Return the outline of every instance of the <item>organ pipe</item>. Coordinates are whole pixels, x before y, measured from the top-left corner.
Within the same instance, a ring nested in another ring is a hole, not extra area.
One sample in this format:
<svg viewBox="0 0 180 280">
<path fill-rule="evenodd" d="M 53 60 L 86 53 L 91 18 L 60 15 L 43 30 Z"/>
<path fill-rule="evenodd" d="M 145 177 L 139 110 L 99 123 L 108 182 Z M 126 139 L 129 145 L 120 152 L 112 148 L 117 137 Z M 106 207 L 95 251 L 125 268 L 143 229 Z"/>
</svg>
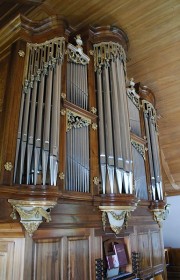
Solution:
<svg viewBox="0 0 180 280">
<path fill-rule="evenodd" d="M 112 193 L 123 192 L 127 194 L 133 192 L 132 183 L 132 159 L 130 143 L 130 139 L 129 124 L 125 82 L 125 63 L 126 57 L 122 46 L 117 43 L 107 42 L 104 43 L 94 44 L 94 64 L 96 73 L 97 87 L 97 92 L 98 108 L 100 116 L 99 121 L 99 142 L 103 144 L 105 139 L 105 154 L 102 148 L 104 146 L 100 147 L 100 161 L 102 177 L 103 192 L 107 193 L 109 192 L 108 181 L 110 182 L 110 192 Z M 106 164 L 106 172 L 104 166 Z M 107 172 L 108 176 L 104 173 Z M 115 179 L 113 178 L 115 173 Z M 118 187 L 116 187 L 116 181 Z"/>
<path fill-rule="evenodd" d="M 57 176 L 58 152 L 58 140 L 57 133 L 59 132 L 60 116 L 59 112 L 60 108 L 60 102 L 61 68 L 65 51 L 65 41 L 63 37 L 61 37 L 39 44 L 27 44 L 27 53 L 29 56 L 28 62 L 26 66 L 26 71 L 25 80 L 22 92 L 21 107 L 19 119 L 19 123 L 16 154 L 14 179 L 16 183 L 37 184 L 44 184 L 56 185 Z"/>
<path fill-rule="evenodd" d="M 162 185 L 162 181 L 160 167 L 160 161 L 158 145 L 157 133 L 156 112 L 152 104 L 147 101 L 143 100 L 143 106 L 144 114 L 145 126 L 148 144 L 148 151 L 150 166 L 151 182 L 153 198 L 155 200 L 162 200 L 163 198 Z"/>
</svg>

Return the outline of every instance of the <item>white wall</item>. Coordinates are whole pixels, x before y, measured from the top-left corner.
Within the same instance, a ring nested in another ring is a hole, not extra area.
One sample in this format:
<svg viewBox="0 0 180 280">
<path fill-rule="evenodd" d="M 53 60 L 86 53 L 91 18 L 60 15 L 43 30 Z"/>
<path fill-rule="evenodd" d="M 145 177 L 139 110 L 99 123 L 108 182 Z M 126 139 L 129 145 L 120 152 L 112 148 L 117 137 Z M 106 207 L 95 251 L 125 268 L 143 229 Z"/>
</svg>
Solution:
<svg viewBox="0 0 180 280">
<path fill-rule="evenodd" d="M 167 203 L 170 204 L 170 209 L 169 214 L 166 220 L 164 221 L 163 222 L 163 227 L 164 245 L 165 247 L 180 248 L 180 196 L 174 196 L 170 197 L 167 197 Z"/>
</svg>

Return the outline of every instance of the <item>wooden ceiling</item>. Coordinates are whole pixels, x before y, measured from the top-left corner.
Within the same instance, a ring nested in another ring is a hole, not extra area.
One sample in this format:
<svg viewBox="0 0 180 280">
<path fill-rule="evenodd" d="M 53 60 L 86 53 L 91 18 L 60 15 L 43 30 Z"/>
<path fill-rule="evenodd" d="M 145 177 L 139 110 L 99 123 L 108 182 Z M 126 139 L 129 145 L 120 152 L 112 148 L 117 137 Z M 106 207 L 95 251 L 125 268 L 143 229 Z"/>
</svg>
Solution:
<svg viewBox="0 0 180 280">
<path fill-rule="evenodd" d="M 123 29 L 128 35 L 130 45 L 128 55 L 128 77 L 134 77 L 136 82 L 140 82 L 153 90 L 156 98 L 156 107 L 159 119 L 159 135 L 163 166 L 163 173 L 165 188 L 168 195 L 175 194 L 180 194 L 180 91 L 180 81 L 179 77 L 180 71 L 180 0 L 119 0 L 92 0 L 88 1 L 82 0 L 47 0 L 43 1 L 39 0 L 22 0 L 16 1 L 11 0 L 7 1 L 0 1 L 0 28 L 9 20 L 20 12 L 33 20 L 40 20 L 56 14 L 64 15 L 72 27 L 80 28 L 87 24 L 94 25 L 114 25 Z"/>
</svg>

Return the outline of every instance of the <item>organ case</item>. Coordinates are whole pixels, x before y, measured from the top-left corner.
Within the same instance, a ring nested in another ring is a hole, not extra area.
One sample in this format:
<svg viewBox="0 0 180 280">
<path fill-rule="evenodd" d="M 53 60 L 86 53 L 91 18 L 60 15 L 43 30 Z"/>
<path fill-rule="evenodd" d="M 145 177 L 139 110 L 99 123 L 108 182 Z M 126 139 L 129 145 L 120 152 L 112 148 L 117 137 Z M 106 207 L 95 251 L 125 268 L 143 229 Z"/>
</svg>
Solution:
<svg viewBox="0 0 180 280">
<path fill-rule="evenodd" d="M 153 101 L 144 93 L 148 91 L 138 85 L 127 88 L 126 54 L 128 47 L 128 40 L 126 35 L 121 29 L 114 27 L 92 27 L 76 32 L 69 26 L 65 20 L 58 16 L 35 24 L 20 16 L 17 37 L 11 39 L 12 50 L 7 46 L 3 48 L 8 50 L 4 59 L 9 65 L 4 95 L 0 125 L 2 131 L 1 152 L 1 172 L 0 179 L 1 199 L 10 213 L 10 207 L 7 203 L 8 198 L 18 201 L 34 202 L 39 200 L 47 202 L 56 200 L 57 206 L 51 211 L 53 220 L 50 225 L 44 224 L 34 233 L 33 241 L 26 240 L 31 248 L 39 248 L 43 251 L 51 243 L 53 252 L 61 245 L 66 255 L 69 249 L 79 254 L 76 243 L 83 245 L 91 261 L 85 261 L 87 268 L 92 262 L 91 269 L 95 267 L 93 258 L 103 258 L 101 247 L 103 236 L 116 234 L 118 239 L 124 235 L 130 235 L 131 246 L 142 253 L 141 238 L 145 240 L 151 236 L 160 234 L 152 218 L 148 229 L 148 223 L 151 216 L 147 209 L 159 209 L 164 207 L 157 134 L 156 114 Z M 73 271 L 66 272 L 62 270 L 61 279 L 71 279 Z M 137 218 L 139 211 L 145 218 L 144 230 L 137 227 L 143 223 Z M 65 261 L 62 256 L 58 255 L 66 265 L 68 261 L 72 268 L 74 260 L 70 256 Z M 89 274 L 83 271 L 82 276 L 92 280 L 95 274 Z M 31 263 L 32 267 L 30 274 L 41 270 Z M 101 223 L 101 211 L 103 218 L 108 217 L 106 225 Z M 92 255 L 89 249 L 89 242 L 94 245 Z M 152 274 L 155 268 L 148 266 L 148 273 Z M 163 270 L 162 259 L 158 269 L 158 273 Z M 118 220 L 123 222 L 117 225 Z M 150 259 L 147 265 L 151 266 Z M 6 220 L 12 221 L 6 216 Z M 40 273 L 37 279 L 41 279 Z"/>
</svg>

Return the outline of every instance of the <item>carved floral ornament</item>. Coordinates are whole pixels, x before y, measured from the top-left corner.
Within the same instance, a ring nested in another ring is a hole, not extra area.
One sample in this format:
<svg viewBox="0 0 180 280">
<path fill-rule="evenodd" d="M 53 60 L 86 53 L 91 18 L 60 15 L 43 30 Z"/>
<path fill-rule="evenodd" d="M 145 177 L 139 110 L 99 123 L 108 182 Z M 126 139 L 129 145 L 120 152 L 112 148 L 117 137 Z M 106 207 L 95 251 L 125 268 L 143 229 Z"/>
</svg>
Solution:
<svg viewBox="0 0 180 280">
<path fill-rule="evenodd" d="M 13 209 L 13 213 L 12 211 L 11 216 L 12 219 L 16 219 L 18 218 L 17 213 L 18 213 L 20 217 L 20 221 L 23 225 L 25 229 L 28 233 L 30 237 L 32 236 L 34 232 L 38 229 L 39 225 L 45 220 L 46 222 L 50 222 L 51 220 L 50 212 L 53 207 L 58 203 L 54 201 L 33 201 L 17 200 L 9 199 L 8 202 L 12 205 Z"/>
<path fill-rule="evenodd" d="M 131 212 L 135 210 L 137 205 L 133 206 L 99 206 L 99 208 L 102 212 L 102 217 L 103 229 L 105 230 L 107 219 L 108 218 L 110 225 L 110 226 L 112 230 L 115 234 L 119 234 L 123 226 L 123 225 L 127 226 L 127 222 L 128 218 L 129 217 Z"/>
<path fill-rule="evenodd" d="M 67 110 L 67 131 L 71 130 L 73 128 L 79 128 L 89 126 L 91 124 L 91 120 L 87 118 L 76 113 L 69 110 Z"/>
<path fill-rule="evenodd" d="M 73 63 L 85 65 L 89 63 L 90 58 L 85 54 L 83 53 L 83 49 L 82 47 L 83 43 L 80 35 L 77 35 L 75 38 L 77 45 L 75 46 L 69 43 L 67 47 L 67 49 L 68 61 L 75 62 Z"/>
</svg>

